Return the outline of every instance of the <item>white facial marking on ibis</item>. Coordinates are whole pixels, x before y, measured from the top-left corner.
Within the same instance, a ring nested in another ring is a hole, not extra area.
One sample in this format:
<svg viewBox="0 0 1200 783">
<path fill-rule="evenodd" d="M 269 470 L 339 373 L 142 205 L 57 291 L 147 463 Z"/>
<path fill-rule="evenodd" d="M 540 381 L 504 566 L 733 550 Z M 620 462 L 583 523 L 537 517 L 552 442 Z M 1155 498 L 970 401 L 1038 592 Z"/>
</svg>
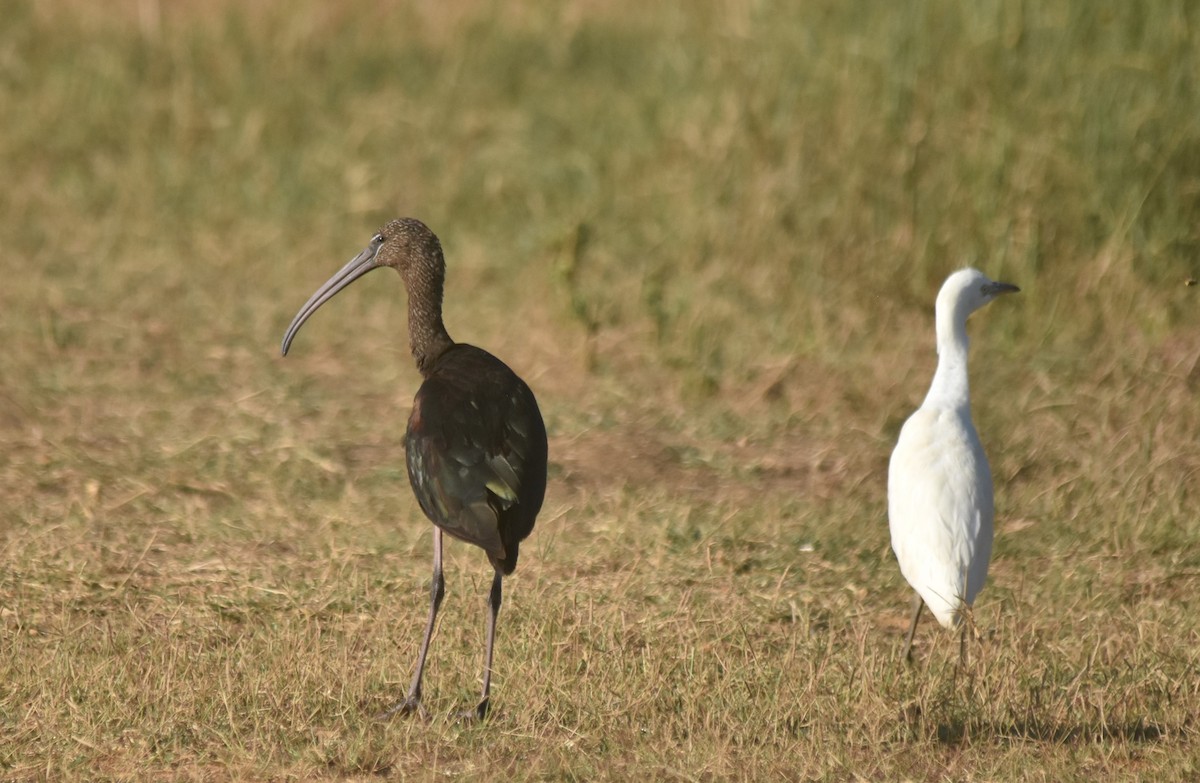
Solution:
<svg viewBox="0 0 1200 783">
<path fill-rule="evenodd" d="M 407 289 L 410 350 L 424 379 L 416 394 L 406 436 L 407 468 L 412 489 L 424 513 L 435 525 L 430 610 L 411 685 L 405 698 L 382 715 L 422 713 L 421 692 L 424 667 L 444 589 L 442 566 L 443 532 L 484 549 L 494 569 L 488 607 L 481 702 L 462 716 L 476 721 L 488 712 L 495 628 L 502 596 L 502 578 L 516 568 L 520 542 L 531 532 L 545 495 L 548 448 L 545 426 L 533 392 L 505 363 L 482 349 L 452 341 L 443 324 L 442 311 L 445 265 L 440 241 L 423 223 L 410 217 L 392 221 L 372 237 L 367 247 L 320 287 L 298 312 L 283 337 L 282 353 L 286 355 L 300 327 L 323 304 L 367 272 L 386 266 L 398 270 Z"/>
<path fill-rule="evenodd" d="M 975 269 L 962 269 L 948 276 L 936 299 L 937 368 L 926 398 L 903 426 L 888 466 L 888 512 L 892 546 L 904 577 L 914 589 L 913 614 L 903 654 L 908 661 L 922 605 L 926 605 L 944 627 L 957 626 L 985 583 L 993 540 L 993 486 L 989 465 L 971 418 L 967 369 L 968 345 L 966 322 L 970 314 L 1000 295 L 1020 290 L 1015 285 L 993 282 Z M 960 654 L 965 658 L 966 630 L 964 626 Z"/>
</svg>

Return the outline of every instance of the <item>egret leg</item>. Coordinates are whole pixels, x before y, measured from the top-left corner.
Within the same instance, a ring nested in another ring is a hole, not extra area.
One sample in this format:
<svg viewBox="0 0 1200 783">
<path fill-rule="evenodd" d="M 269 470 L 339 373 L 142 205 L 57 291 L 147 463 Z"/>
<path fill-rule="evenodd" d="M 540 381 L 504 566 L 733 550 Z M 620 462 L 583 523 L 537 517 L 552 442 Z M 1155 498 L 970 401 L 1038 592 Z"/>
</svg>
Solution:
<svg viewBox="0 0 1200 783">
<path fill-rule="evenodd" d="M 924 605 L 923 600 L 919 593 L 914 592 L 914 596 L 912 604 L 912 615 L 910 627 L 907 637 L 903 652 L 903 656 L 906 661 L 911 663 L 912 659 L 912 646 L 921 612 Z"/>
<path fill-rule="evenodd" d="M 498 569 L 495 573 L 489 596 L 488 605 L 489 612 L 486 631 L 486 641 L 484 661 L 483 680 L 481 700 L 474 709 L 464 712 L 460 717 L 467 721 L 482 721 L 488 714 L 495 630 L 502 597 L 502 574 Z"/>
<path fill-rule="evenodd" d="M 964 667 L 967 665 L 968 659 L 968 623 L 963 621 L 963 626 L 961 631 L 960 644 L 960 665 Z"/>
<path fill-rule="evenodd" d="M 397 714 L 407 715 L 419 710 L 422 715 L 426 715 L 421 699 L 421 691 L 422 679 L 428 651 L 435 628 L 436 617 L 445 593 L 442 565 L 443 532 L 435 526 L 433 541 L 433 568 L 430 611 L 423 639 L 420 647 L 416 669 L 407 694 L 402 701 L 378 716 L 382 720 Z"/>
</svg>

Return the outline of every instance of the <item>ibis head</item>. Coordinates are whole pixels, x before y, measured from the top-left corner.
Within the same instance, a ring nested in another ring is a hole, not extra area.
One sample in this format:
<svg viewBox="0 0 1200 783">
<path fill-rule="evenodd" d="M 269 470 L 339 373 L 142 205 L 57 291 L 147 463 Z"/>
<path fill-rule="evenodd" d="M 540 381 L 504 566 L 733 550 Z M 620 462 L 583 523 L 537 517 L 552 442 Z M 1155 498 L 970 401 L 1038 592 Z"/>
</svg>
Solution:
<svg viewBox="0 0 1200 783">
<path fill-rule="evenodd" d="M 414 218 L 401 218 L 389 222 L 373 236 L 367 246 L 313 293 L 294 317 L 283 338 L 281 352 L 285 357 L 298 330 L 316 310 L 355 281 L 372 271 L 384 267 L 392 267 L 400 273 L 412 298 L 409 311 L 425 322 L 426 329 L 418 329 L 418 333 L 445 331 L 441 326 L 441 309 L 445 272 L 445 262 L 440 242 L 437 237 L 424 223 Z"/>
</svg>

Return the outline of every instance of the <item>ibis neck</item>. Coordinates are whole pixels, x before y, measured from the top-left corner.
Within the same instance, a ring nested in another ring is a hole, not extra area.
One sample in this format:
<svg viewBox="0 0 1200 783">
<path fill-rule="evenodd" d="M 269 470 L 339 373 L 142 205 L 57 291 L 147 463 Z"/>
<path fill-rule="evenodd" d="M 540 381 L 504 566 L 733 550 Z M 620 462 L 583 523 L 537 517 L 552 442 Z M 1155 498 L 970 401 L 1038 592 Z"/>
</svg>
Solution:
<svg viewBox="0 0 1200 783">
<path fill-rule="evenodd" d="M 443 323 L 442 312 L 443 275 L 431 270 L 420 270 L 405 279 L 408 295 L 408 321 L 410 348 L 418 368 L 423 375 L 428 375 L 435 361 L 454 344 Z"/>
<path fill-rule="evenodd" d="M 937 312 L 937 342 L 938 362 L 935 374 L 924 404 L 967 410 L 969 406 L 968 355 L 968 342 L 965 316 L 959 317 L 957 313 Z"/>
</svg>

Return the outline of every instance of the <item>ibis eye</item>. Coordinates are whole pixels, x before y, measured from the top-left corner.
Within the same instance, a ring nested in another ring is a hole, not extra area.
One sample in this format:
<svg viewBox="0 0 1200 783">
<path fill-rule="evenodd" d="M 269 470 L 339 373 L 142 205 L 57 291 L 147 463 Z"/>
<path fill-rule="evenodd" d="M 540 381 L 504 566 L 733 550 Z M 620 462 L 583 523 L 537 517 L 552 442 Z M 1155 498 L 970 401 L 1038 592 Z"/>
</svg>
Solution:
<svg viewBox="0 0 1200 783">
<path fill-rule="evenodd" d="M 378 245 L 382 244 L 384 242 L 384 238 L 382 234 L 376 234 L 372 239 L 372 243 Z"/>
</svg>

